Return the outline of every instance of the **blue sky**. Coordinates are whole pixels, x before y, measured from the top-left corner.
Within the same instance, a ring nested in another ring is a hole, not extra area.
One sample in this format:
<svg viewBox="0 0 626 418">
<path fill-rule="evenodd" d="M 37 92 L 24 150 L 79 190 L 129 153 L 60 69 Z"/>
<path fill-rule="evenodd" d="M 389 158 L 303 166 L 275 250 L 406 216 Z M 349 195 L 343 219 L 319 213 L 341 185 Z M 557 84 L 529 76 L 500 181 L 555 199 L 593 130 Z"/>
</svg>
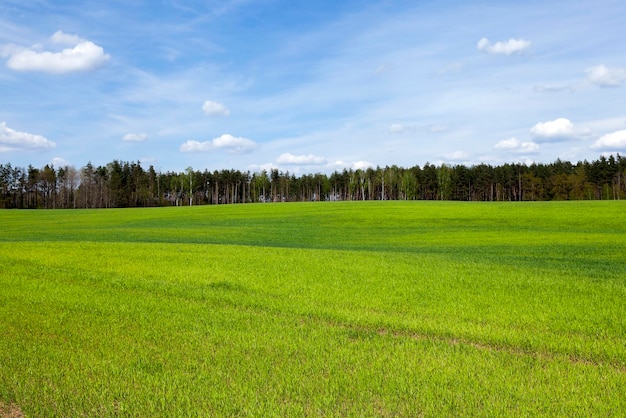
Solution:
<svg viewBox="0 0 626 418">
<path fill-rule="evenodd" d="M 0 162 L 22 166 L 106 164 L 113 160 L 138 161 L 163 171 L 232 169 L 257 171 L 274 168 L 295 173 L 320 172 L 396 164 L 405 167 L 430 163 L 464 164 L 595 160 L 600 155 L 626 151 L 626 1 L 416 1 L 390 0 L 300 1 L 296 0 L 140 1 L 1 0 L 0 11 Z"/>
</svg>

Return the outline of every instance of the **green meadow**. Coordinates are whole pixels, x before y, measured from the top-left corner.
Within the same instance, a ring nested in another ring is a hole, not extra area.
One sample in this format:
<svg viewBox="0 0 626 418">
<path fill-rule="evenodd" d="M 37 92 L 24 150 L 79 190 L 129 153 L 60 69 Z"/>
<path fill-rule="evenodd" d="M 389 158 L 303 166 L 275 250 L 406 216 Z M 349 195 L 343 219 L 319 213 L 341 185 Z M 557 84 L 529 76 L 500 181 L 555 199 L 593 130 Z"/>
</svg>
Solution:
<svg viewBox="0 0 626 418">
<path fill-rule="evenodd" d="M 529 202 L 501 203 L 369 201 L 361 202 L 259 204 L 138 209 L 0 211 L 0 410 L 20 411 L 28 417 L 119 416 L 147 417 L 211 416 L 621 416 L 626 410 L 626 201 Z"/>
</svg>

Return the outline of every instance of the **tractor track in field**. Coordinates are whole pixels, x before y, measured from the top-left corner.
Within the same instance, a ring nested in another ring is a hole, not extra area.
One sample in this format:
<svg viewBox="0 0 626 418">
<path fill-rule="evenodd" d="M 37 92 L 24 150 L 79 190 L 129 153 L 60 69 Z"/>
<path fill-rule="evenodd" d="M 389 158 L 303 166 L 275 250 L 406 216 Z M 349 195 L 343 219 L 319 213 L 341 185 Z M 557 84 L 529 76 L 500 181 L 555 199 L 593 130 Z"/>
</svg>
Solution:
<svg viewBox="0 0 626 418">
<path fill-rule="evenodd" d="M 518 356 L 530 356 L 538 360 L 551 361 L 556 361 L 561 360 L 575 365 L 598 366 L 604 366 L 609 367 L 621 373 L 626 373 L 626 364 L 618 362 L 579 356 L 556 352 L 540 351 L 509 345 L 476 341 L 467 338 L 415 332 L 416 331 L 394 329 L 383 327 L 369 327 L 364 325 L 344 323 L 331 320 L 324 318 L 315 318 L 308 316 L 307 320 L 314 322 L 323 323 L 329 326 L 347 330 L 369 333 L 373 333 L 382 337 L 403 338 L 407 338 L 419 341 L 428 341 L 445 343 L 451 345 L 466 345 L 481 351 L 501 353 L 506 353 Z"/>
</svg>

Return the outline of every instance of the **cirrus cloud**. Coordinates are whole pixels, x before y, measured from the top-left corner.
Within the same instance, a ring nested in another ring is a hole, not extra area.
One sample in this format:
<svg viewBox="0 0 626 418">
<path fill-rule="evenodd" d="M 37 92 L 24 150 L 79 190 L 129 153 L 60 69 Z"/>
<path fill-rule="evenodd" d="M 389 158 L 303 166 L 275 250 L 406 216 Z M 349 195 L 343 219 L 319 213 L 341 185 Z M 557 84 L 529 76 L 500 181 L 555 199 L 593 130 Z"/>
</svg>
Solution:
<svg viewBox="0 0 626 418">
<path fill-rule="evenodd" d="M 58 30 L 51 38 L 52 43 L 57 44 L 73 45 L 73 47 L 64 49 L 59 52 L 43 51 L 42 53 L 35 48 L 26 48 L 12 47 L 8 53 L 9 57 L 7 65 L 10 69 L 18 71 L 36 71 L 45 72 L 53 74 L 62 74 L 66 73 L 92 70 L 104 64 L 110 59 L 110 55 L 105 53 L 102 47 L 97 45 L 90 41 L 81 38 L 75 35 L 66 34 Z"/>
<path fill-rule="evenodd" d="M 490 54 L 511 55 L 517 53 L 521 53 L 526 50 L 531 46 L 531 42 L 521 39 L 510 39 L 505 42 L 500 41 L 493 44 L 486 38 L 484 36 L 477 44 L 477 49 L 484 52 Z"/>
<path fill-rule="evenodd" d="M 445 132 L 449 129 L 446 125 L 438 124 L 414 125 L 407 125 L 399 123 L 395 123 L 390 126 L 389 131 L 390 133 L 395 134 L 409 133 L 413 132 L 418 131 L 429 133 L 440 133 Z"/>
<path fill-rule="evenodd" d="M 55 143 L 40 135 L 17 131 L 6 126 L 5 121 L 0 124 L 0 151 L 40 150 L 45 150 L 57 147 Z"/>
<path fill-rule="evenodd" d="M 611 151 L 626 150 L 626 130 L 621 130 L 612 133 L 606 134 L 600 137 L 591 147 L 592 149 L 597 150 Z"/>
<path fill-rule="evenodd" d="M 256 148 L 256 143 L 249 139 L 241 137 L 235 137 L 229 134 L 225 134 L 210 141 L 201 142 L 193 140 L 188 140 L 180 146 L 180 152 L 210 152 L 218 150 L 223 150 L 226 152 L 234 154 L 241 154 L 250 152 Z"/>
</svg>

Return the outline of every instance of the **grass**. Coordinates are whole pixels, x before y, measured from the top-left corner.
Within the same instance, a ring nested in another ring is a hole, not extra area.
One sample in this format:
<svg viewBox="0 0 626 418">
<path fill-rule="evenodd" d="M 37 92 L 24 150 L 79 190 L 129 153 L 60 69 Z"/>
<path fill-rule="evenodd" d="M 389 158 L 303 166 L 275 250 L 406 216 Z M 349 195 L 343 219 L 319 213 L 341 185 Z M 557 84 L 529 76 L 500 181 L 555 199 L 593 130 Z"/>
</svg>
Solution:
<svg viewBox="0 0 626 418">
<path fill-rule="evenodd" d="M 626 411 L 626 203 L 617 202 L 467 203 L 450 202 L 342 202 L 83 211 L 1 211 L 0 221 L 0 402 L 31 416 L 511 416 L 616 416 Z"/>
</svg>

